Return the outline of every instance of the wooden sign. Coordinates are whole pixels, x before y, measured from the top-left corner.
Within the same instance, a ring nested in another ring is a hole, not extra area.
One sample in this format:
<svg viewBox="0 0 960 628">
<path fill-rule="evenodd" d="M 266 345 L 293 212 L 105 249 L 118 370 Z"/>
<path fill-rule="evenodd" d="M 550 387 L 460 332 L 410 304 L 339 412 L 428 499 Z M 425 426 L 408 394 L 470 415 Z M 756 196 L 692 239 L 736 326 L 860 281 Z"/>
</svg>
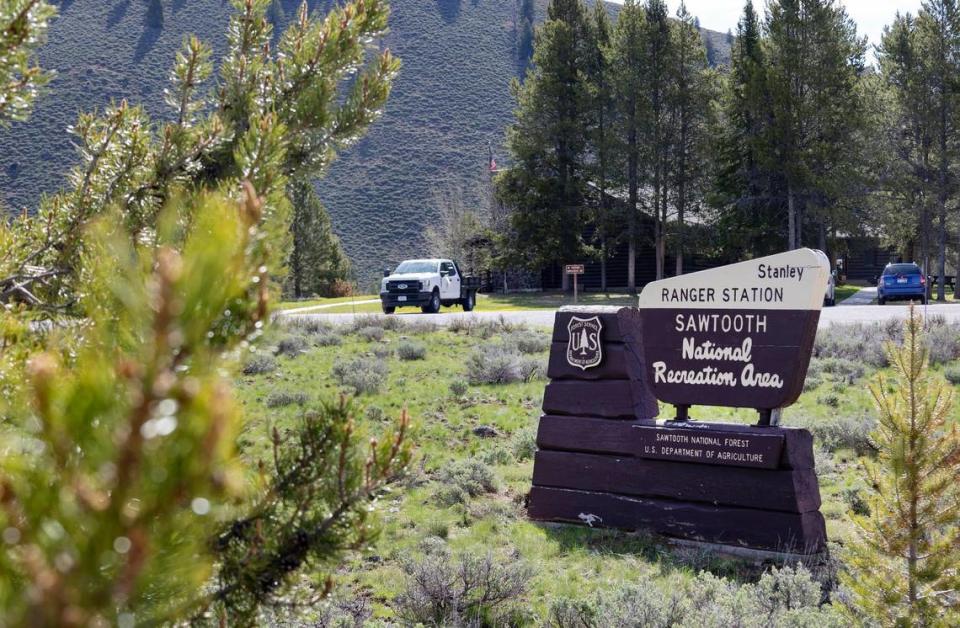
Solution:
<svg viewBox="0 0 960 628">
<path fill-rule="evenodd" d="M 632 441 L 636 448 L 636 455 L 641 458 L 703 463 L 704 464 L 774 469 L 779 465 L 784 441 L 783 435 L 776 433 L 764 433 L 725 432 L 692 424 L 691 428 L 669 427 L 633 426 L 637 434 Z"/>
<path fill-rule="evenodd" d="M 585 273 L 585 268 L 583 264 L 566 264 L 565 267 L 565 274 L 572 275 L 581 275 Z"/>
<path fill-rule="evenodd" d="M 794 403 L 802 390 L 829 273 L 829 263 L 823 252 L 801 249 L 651 283 L 645 287 L 640 296 L 647 383 L 658 400 L 680 406 L 705 405 L 775 409 Z"/>
<path fill-rule="evenodd" d="M 825 550 L 827 538 L 815 468 L 811 433 L 805 429 L 697 421 L 657 421 L 657 396 L 666 401 L 693 403 L 724 400 L 715 393 L 716 384 L 669 381 L 652 384 L 655 367 L 680 372 L 707 368 L 737 371 L 728 396 L 731 405 L 762 407 L 764 403 L 780 404 L 792 394 L 789 383 L 804 376 L 824 285 L 815 297 L 810 282 L 823 280 L 819 253 L 799 251 L 780 262 L 781 270 L 758 269 L 758 259 L 749 266 L 736 265 L 683 285 L 658 282 L 686 293 L 673 302 L 670 294 L 658 293 L 661 303 L 643 292 L 652 308 L 565 307 L 556 314 L 541 416 L 527 513 L 534 520 L 651 531 L 667 536 L 743 548 L 809 554 Z M 781 309 L 724 304 L 722 290 L 736 287 L 783 290 Z M 795 290 L 773 280 L 794 281 L 809 290 L 808 301 L 798 302 Z M 677 316 L 690 317 L 705 330 L 677 328 Z M 790 331 L 788 314 L 813 327 Z M 783 386 L 744 385 L 743 381 L 772 383 L 779 376 Z M 804 364 L 781 365 L 771 355 Z"/>
</svg>

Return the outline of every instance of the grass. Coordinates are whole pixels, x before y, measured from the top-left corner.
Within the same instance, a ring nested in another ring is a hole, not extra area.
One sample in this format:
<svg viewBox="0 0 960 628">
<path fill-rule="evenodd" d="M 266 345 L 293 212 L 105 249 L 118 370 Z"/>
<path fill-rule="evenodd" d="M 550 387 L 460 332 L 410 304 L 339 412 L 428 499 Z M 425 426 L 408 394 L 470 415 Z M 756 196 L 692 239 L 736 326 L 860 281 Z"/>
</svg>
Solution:
<svg viewBox="0 0 960 628">
<path fill-rule="evenodd" d="M 835 287 L 835 300 L 838 305 L 845 299 L 857 293 L 861 288 L 860 286 L 848 285 L 840 285 Z"/>
<path fill-rule="evenodd" d="M 479 294 L 475 311 L 498 312 L 541 310 L 553 310 L 563 306 L 574 304 L 572 294 L 557 291 L 501 294 Z M 278 309 L 283 310 L 321 305 L 326 307 L 315 311 L 325 313 L 381 313 L 380 303 L 359 303 L 368 300 L 378 300 L 377 294 L 369 294 L 331 299 L 316 299 L 305 301 L 289 301 L 279 304 Z M 638 297 L 625 293 L 580 293 L 577 304 L 584 305 L 635 305 Z M 860 287 L 851 285 L 836 286 L 835 295 L 837 305 L 860 290 Z M 421 310 L 416 307 L 397 309 L 398 314 L 417 313 Z M 456 306 L 442 311 L 460 311 Z M 953 301 L 952 294 L 948 294 L 948 303 Z"/>
<path fill-rule="evenodd" d="M 536 292 L 534 293 L 484 294 L 478 295 L 475 311 L 499 312 L 541 310 L 553 310 L 566 305 L 574 305 L 572 294 L 559 292 Z M 284 310 L 317 305 L 330 306 L 316 311 L 324 313 L 381 313 L 381 303 L 358 303 L 367 300 L 379 299 L 378 295 L 371 294 L 335 299 L 317 299 L 309 301 L 282 302 L 277 309 Z M 637 297 L 629 294 L 611 293 L 588 293 L 579 295 L 578 305 L 635 305 Z M 421 312 L 417 306 L 397 309 L 398 314 Z M 452 308 L 445 308 L 441 311 L 461 311 L 459 305 Z"/>
<path fill-rule="evenodd" d="M 280 310 L 286 310 L 322 306 L 326 307 L 318 311 L 340 311 L 341 308 L 333 309 L 326 306 L 333 306 L 342 303 L 344 308 L 349 308 L 354 302 L 375 299 L 379 299 L 378 295 L 357 295 L 353 296 L 329 298 L 319 298 L 279 302 L 275 309 Z M 379 311 L 379 307 L 374 311 Z M 353 311 L 348 309 L 347 311 Z"/>
<path fill-rule="evenodd" d="M 496 385 L 473 385 L 468 382 L 468 358 L 478 346 L 489 346 L 520 332 L 490 327 L 467 332 L 399 326 L 380 337 L 337 328 L 343 343 L 337 347 L 315 347 L 294 357 L 278 356 L 276 370 L 239 377 L 239 395 L 249 419 L 240 441 L 241 452 L 250 462 L 267 453 L 269 430 L 291 423 L 304 409 L 295 404 L 268 406 L 283 393 L 305 393 L 311 402 L 337 395 L 341 388 L 332 372 L 334 363 L 382 355 L 388 367 L 385 385 L 358 398 L 358 429 L 374 431 L 406 407 L 413 418 L 410 437 L 417 451 L 409 479 L 379 503 L 384 532 L 368 549 L 355 555 L 337 577 L 341 594 L 367 600 L 375 618 L 394 619 L 393 601 L 404 591 L 404 561 L 424 557 L 425 547 L 440 545 L 453 555 L 497 553 L 498 560 L 522 563 L 532 570 L 526 602 L 531 613 L 544 618 L 552 603 L 561 598 L 580 600 L 628 582 L 650 582 L 665 586 L 677 578 L 690 583 L 702 568 L 740 583 L 755 581 L 761 569 L 751 563 L 673 550 L 646 535 L 577 527 L 541 525 L 527 520 L 522 506 L 533 469 L 529 443 L 539 418 L 545 379 Z M 815 436 L 819 480 L 829 539 L 841 543 L 852 535 L 851 511 L 864 508 L 865 475 L 857 442 L 873 423 L 872 401 L 865 385 L 877 371 L 853 360 L 813 360 L 815 378 L 796 404 L 784 411 L 783 424 L 808 426 Z M 468 461 L 477 468 L 469 473 L 492 473 L 494 492 L 450 489 L 463 473 L 450 470 Z M 751 423 L 757 420 L 752 410 L 695 407 L 693 418 Z M 404 342 L 420 342 L 429 348 L 423 360 L 402 360 L 394 349 Z M 497 434 L 484 437 L 473 432 L 479 426 L 491 426 Z M 672 408 L 662 407 L 661 417 L 672 417 Z M 529 356 L 545 360 L 546 350 Z"/>
</svg>

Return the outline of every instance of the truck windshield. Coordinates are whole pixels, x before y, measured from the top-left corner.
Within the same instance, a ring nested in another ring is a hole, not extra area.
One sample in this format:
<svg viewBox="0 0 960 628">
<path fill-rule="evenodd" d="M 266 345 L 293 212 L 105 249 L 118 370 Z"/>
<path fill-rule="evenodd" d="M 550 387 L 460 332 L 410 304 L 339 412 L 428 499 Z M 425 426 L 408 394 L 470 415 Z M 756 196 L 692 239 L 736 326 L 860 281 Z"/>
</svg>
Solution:
<svg viewBox="0 0 960 628">
<path fill-rule="evenodd" d="M 438 266 L 438 262 L 433 261 L 413 260 L 403 261 L 394 271 L 394 274 L 419 273 L 433 273 L 437 272 Z"/>
</svg>

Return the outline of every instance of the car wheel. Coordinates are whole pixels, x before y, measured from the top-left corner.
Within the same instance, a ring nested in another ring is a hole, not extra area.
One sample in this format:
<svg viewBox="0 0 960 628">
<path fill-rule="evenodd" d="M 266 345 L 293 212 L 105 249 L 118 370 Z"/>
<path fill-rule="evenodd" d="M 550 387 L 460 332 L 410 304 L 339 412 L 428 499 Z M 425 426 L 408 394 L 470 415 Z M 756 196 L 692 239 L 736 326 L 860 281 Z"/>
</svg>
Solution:
<svg viewBox="0 0 960 628">
<path fill-rule="evenodd" d="M 880 305 L 884 305 L 886 301 L 886 299 L 885 298 L 881 296 L 882 297 L 878 297 L 878 304 Z"/>
<path fill-rule="evenodd" d="M 393 307 L 383 306 L 382 309 L 384 314 L 389 315 L 394 314 L 396 309 L 397 308 Z"/>
<path fill-rule="evenodd" d="M 920 301 L 921 305 L 926 305 L 927 303 L 927 297 L 924 295 L 920 297 Z"/>
<path fill-rule="evenodd" d="M 441 302 L 439 292 L 436 288 L 432 294 L 429 304 L 421 308 L 423 313 L 427 313 L 434 314 L 440 312 Z"/>
<path fill-rule="evenodd" d="M 474 292 L 470 291 L 467 296 L 463 302 L 463 310 L 468 313 L 474 309 L 475 305 L 476 296 Z"/>
</svg>

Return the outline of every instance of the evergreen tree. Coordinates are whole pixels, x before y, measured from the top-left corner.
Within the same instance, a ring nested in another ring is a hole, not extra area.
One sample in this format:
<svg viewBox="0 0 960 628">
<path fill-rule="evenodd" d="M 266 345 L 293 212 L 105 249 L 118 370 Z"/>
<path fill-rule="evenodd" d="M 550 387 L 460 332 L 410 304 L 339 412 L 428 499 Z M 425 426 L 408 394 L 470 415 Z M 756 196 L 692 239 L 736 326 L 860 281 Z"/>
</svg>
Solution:
<svg viewBox="0 0 960 628">
<path fill-rule="evenodd" d="M 960 487 L 956 480 L 960 467 L 960 434 L 951 418 L 952 390 L 940 376 L 929 374 L 928 349 L 920 315 L 911 308 L 902 347 L 887 346 L 887 353 L 897 379 L 890 383 L 881 375 L 870 389 L 879 411 L 879 425 L 872 437 L 879 453 L 876 462 L 866 463 L 873 491 L 869 515 L 856 518 L 860 531 L 858 542 L 852 546 L 844 583 L 852 590 L 857 607 L 884 625 L 956 625 L 960 619 L 955 595 L 958 578 L 956 568 L 960 561 Z"/>
<path fill-rule="evenodd" d="M 932 94 L 933 116 L 930 121 L 934 140 L 932 146 L 933 158 L 936 171 L 935 188 L 938 248 L 937 271 L 939 279 L 937 287 L 937 301 L 945 301 L 945 284 L 947 236 L 947 204 L 955 186 L 955 177 L 951 170 L 957 160 L 957 144 L 954 136 L 957 131 L 960 99 L 960 11 L 955 0 L 932 0 L 924 3 L 917 19 L 918 43 L 925 57 L 928 88 Z"/>
<path fill-rule="evenodd" d="M 814 224 L 821 224 L 821 233 L 826 232 L 829 213 L 850 191 L 852 169 L 848 167 L 857 156 L 850 150 L 862 125 L 859 84 L 859 76 L 863 69 L 865 40 L 857 38 L 855 26 L 843 7 L 832 0 L 783 0 L 769 4 L 766 22 L 766 57 L 769 64 L 768 78 L 773 112 L 772 139 L 775 159 L 782 165 L 786 192 L 787 218 L 787 246 L 792 249 L 802 244 L 805 216 Z"/>
<path fill-rule="evenodd" d="M 654 239 L 657 279 L 663 278 L 665 269 L 666 243 L 666 230 L 670 186 L 669 173 L 670 148 L 674 138 L 675 129 L 670 118 L 671 69 L 675 52 L 671 26 L 664 0 L 648 0 L 645 6 L 646 24 L 643 89 L 647 110 L 643 127 L 642 143 L 646 148 L 647 177 L 651 185 L 651 196 L 649 202 L 654 218 Z"/>
<path fill-rule="evenodd" d="M 276 30 L 281 27 L 286 23 L 286 17 L 283 5 L 282 0 L 272 0 L 266 16 Z"/>
<path fill-rule="evenodd" d="M 771 144 L 773 110 L 767 77 L 767 65 L 760 20 L 751 1 L 746 1 L 731 51 L 731 69 L 726 81 L 721 108 L 723 122 L 715 132 L 714 153 L 719 156 L 711 203 L 721 209 L 718 217 L 719 235 L 723 247 L 735 257 L 770 254 L 780 248 L 782 204 L 777 190 L 780 186 Z"/>
<path fill-rule="evenodd" d="M 148 27 L 159 29 L 163 27 L 164 23 L 164 9 L 161 0 L 149 0 L 145 21 Z"/>
<path fill-rule="evenodd" d="M 593 46 L 588 65 L 588 79 L 591 91 L 591 105 L 593 124 L 591 131 L 589 149 L 592 156 L 590 175 L 597 187 L 598 197 L 595 203 L 597 211 L 593 220 L 601 265 L 601 291 L 607 291 L 607 263 L 611 244 L 610 239 L 615 227 L 610 205 L 609 186 L 614 164 L 615 141 L 613 125 L 616 117 L 616 110 L 613 94 L 613 72 L 610 61 L 612 31 L 606 7 L 602 1 L 594 5 L 591 21 L 592 34 L 591 41 Z"/>
<path fill-rule="evenodd" d="M 685 221 L 687 213 L 703 195 L 703 187 L 709 171 L 709 161 L 707 157 L 707 144 L 711 110 L 714 97 L 713 80 L 699 30 L 694 19 L 686 10 L 685 4 L 681 2 L 674 27 L 674 46 L 673 65 L 671 74 L 670 115 L 674 138 L 670 158 L 670 183 L 673 190 L 673 204 L 676 209 L 676 275 L 682 274 L 685 251 Z"/>
<path fill-rule="evenodd" d="M 918 241 L 925 272 L 931 272 L 933 252 L 936 248 L 936 272 L 939 277 L 937 299 L 945 299 L 943 278 L 946 272 L 948 206 L 955 192 L 956 178 L 954 171 L 958 155 L 958 146 L 954 136 L 958 127 L 960 96 L 960 13 L 954 0 L 936 0 L 924 3 L 917 17 L 898 15 L 892 25 L 885 30 L 879 53 L 880 66 L 885 85 L 890 91 L 891 121 L 899 131 L 889 137 L 888 149 L 896 158 L 888 176 L 882 182 L 884 192 L 894 199 L 894 208 L 910 207 L 916 227 L 911 239 Z M 935 220 L 936 226 L 936 243 L 933 234 Z"/>
<path fill-rule="evenodd" d="M 371 538 L 370 502 L 408 462 L 405 416 L 378 441 L 355 434 L 346 405 L 321 406 L 286 434 L 273 433 L 275 464 L 251 474 L 233 450 L 242 418 L 225 376 L 269 321 L 271 282 L 287 252 L 286 183 L 319 174 L 341 146 L 357 138 L 381 110 L 397 63 L 387 53 L 374 60 L 343 99 L 337 87 L 367 59 L 366 41 L 384 31 L 389 8 L 376 0 L 347 3 L 324 18 L 309 19 L 306 6 L 280 40 L 283 63 L 270 56 L 267 0 L 236 0 L 219 93 L 208 101 L 201 90 L 212 74 L 210 49 L 191 37 L 178 55 L 168 99 L 174 114 L 158 130 L 141 109 L 121 102 L 101 115 L 82 114 L 75 131 L 81 139 L 81 160 L 66 190 L 44 200 L 39 216 L 0 223 L 0 288 L 8 307 L 0 308 L 0 409 L 5 445 L 0 467 L 0 524 L 7 549 L 0 556 L 0 616 L 10 625 L 68 626 L 152 624 L 200 621 L 230 625 L 252 625 L 259 605 L 273 602 L 303 564 L 335 570 L 342 552 Z M 57 317 L 39 333 L 34 319 Z M 38 30 L 40 19 L 17 23 Z"/>
<path fill-rule="evenodd" d="M 345 295 L 335 293 L 337 288 L 349 282 L 350 263 L 341 246 L 339 239 L 333 232 L 330 218 L 312 184 L 301 180 L 295 180 L 290 183 L 289 197 L 292 205 L 292 248 L 288 262 L 289 273 L 286 279 L 286 292 L 297 298 L 313 295 L 328 297 Z"/>
<path fill-rule="evenodd" d="M 874 196 L 878 211 L 872 216 L 883 225 L 883 231 L 909 259 L 915 257 L 911 254 L 915 244 L 919 249 L 919 259 L 925 272 L 930 272 L 933 241 L 931 235 L 934 191 L 930 185 L 936 178 L 933 156 L 934 134 L 934 95 L 930 87 L 927 56 L 920 48 L 915 18 L 911 14 L 897 15 L 893 23 L 885 28 L 878 51 L 881 86 L 877 89 L 884 118 L 879 126 L 881 142 L 875 152 L 886 158 L 877 163 L 878 187 Z"/>
<path fill-rule="evenodd" d="M 168 101 L 174 109 L 171 121 L 155 125 L 143 109 L 121 101 L 99 114 L 82 114 L 72 129 L 79 147 L 80 163 L 71 171 L 67 189 L 41 200 L 37 213 L 0 226 L 0 241 L 8 234 L 18 245 L 0 260 L 0 299 L 14 298 L 42 307 L 68 307 L 76 303 L 76 285 L 82 273 L 84 227 L 110 207 L 119 204 L 122 219 L 135 239 L 149 239 L 155 231 L 156 216 L 168 197 L 181 188 L 229 188 L 248 178 L 269 201 L 264 218 L 264 235 L 286 251 L 289 246 L 289 203 L 285 196 L 287 179 L 320 177 L 339 149 L 356 140 L 381 113 L 399 64 L 388 51 L 369 58 L 366 42 L 386 29 L 388 6 L 384 0 L 358 0 L 334 9 L 327 18 L 310 18 L 306 2 L 274 48 L 270 43 L 273 29 L 265 15 L 270 0 L 232 0 L 236 10 L 229 23 L 226 53 L 220 64 L 219 90 L 206 91 L 213 70 L 210 47 L 190 37 L 178 55 Z M 282 277 L 282 264 L 274 269 Z"/>
<path fill-rule="evenodd" d="M 500 201 L 512 209 L 511 224 L 512 250 L 517 264 L 535 268 L 580 258 L 586 251 L 581 234 L 586 182 L 585 176 L 588 133 L 589 90 L 585 79 L 590 50 L 587 11 L 582 0 L 553 0 L 548 7 L 546 22 L 538 29 L 532 67 L 523 83 L 514 82 L 513 91 L 517 102 L 516 119 L 508 130 L 508 141 L 513 167 L 498 176 L 495 183 Z"/>
<path fill-rule="evenodd" d="M 21 121 L 27 118 L 38 93 L 46 86 L 53 76 L 52 72 L 42 70 L 36 63 L 36 51 L 45 40 L 49 22 L 56 14 L 56 10 L 44 0 L 2 0 L 0 4 L 0 49 L 4 50 L 0 58 L 0 125 L 5 126 L 12 121 Z"/>
<path fill-rule="evenodd" d="M 535 33 L 534 25 L 535 21 L 535 9 L 534 0 L 520 0 L 518 39 L 517 50 L 521 71 L 525 72 L 533 54 Z"/>
<path fill-rule="evenodd" d="M 628 288 L 634 292 L 636 288 L 636 254 L 639 241 L 639 193 L 641 182 L 641 133 L 647 117 L 646 101 L 643 97 L 645 71 L 646 27 L 646 18 L 643 8 L 634 0 L 626 0 L 618 18 L 614 31 L 611 58 L 614 97 L 617 107 L 617 113 L 615 129 L 620 141 L 620 161 L 625 174 L 628 193 L 627 211 L 627 237 L 628 245 L 627 276 Z"/>
</svg>

